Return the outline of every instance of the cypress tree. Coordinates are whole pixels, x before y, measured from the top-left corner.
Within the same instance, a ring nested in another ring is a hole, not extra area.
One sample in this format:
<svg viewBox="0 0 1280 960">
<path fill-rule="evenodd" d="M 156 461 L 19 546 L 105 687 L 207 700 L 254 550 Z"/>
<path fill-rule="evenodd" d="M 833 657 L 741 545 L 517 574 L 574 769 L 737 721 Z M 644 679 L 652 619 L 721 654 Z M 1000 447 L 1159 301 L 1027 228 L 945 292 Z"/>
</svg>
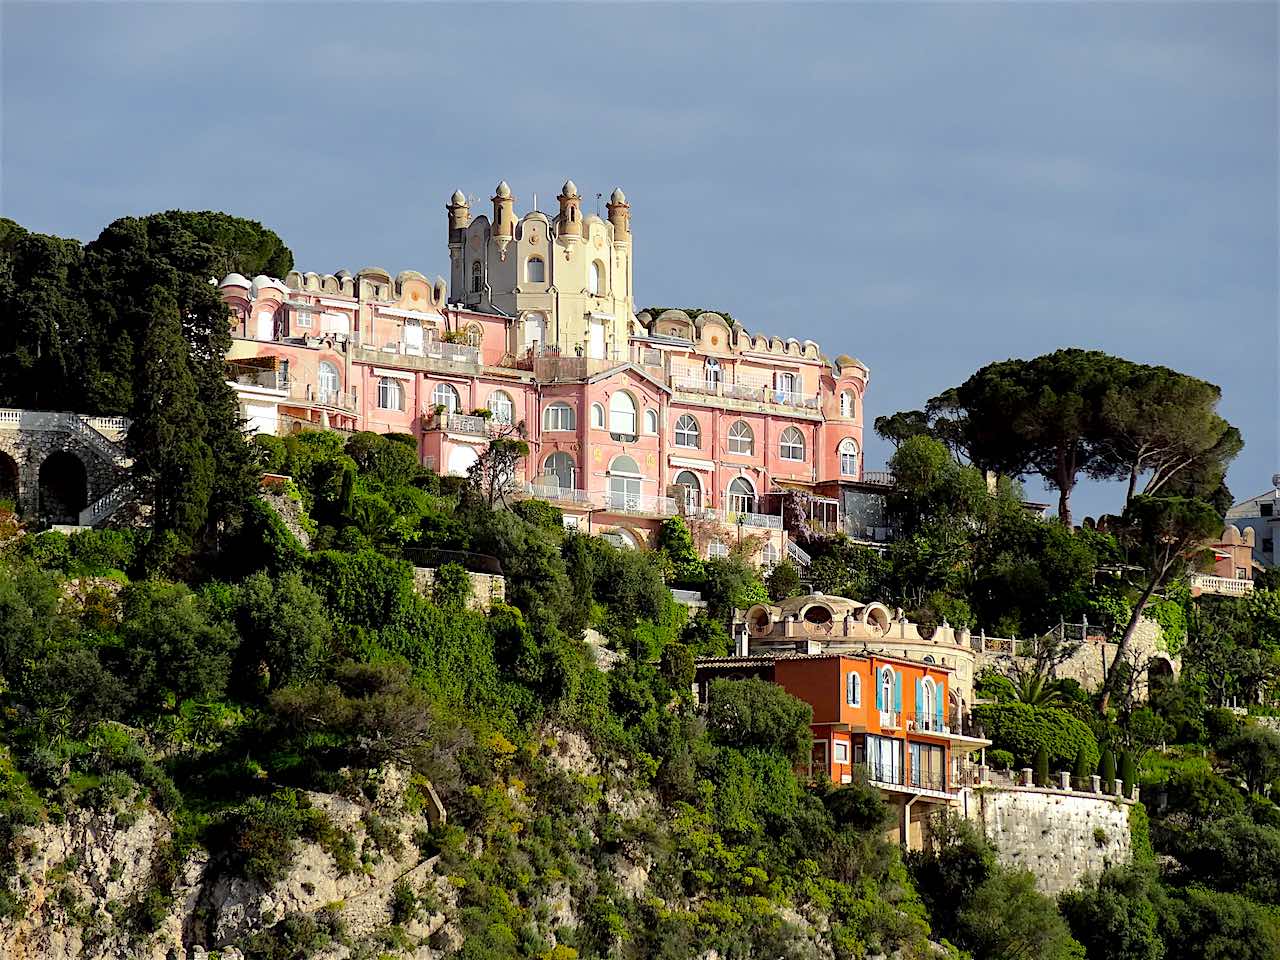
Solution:
<svg viewBox="0 0 1280 960">
<path fill-rule="evenodd" d="M 214 461 L 205 437 L 205 415 L 197 397 L 195 380 L 189 366 L 177 302 L 169 292 L 157 286 L 149 292 L 147 308 L 152 320 L 144 335 L 141 367 L 135 381 L 136 401 L 127 443 L 135 458 L 135 474 L 153 497 L 155 527 L 160 531 L 172 531 L 189 543 L 207 522 L 214 483 Z"/>
<path fill-rule="evenodd" d="M 1077 787 L 1082 788 L 1088 783 L 1093 771 L 1089 765 L 1085 745 L 1081 743 L 1077 751 L 1073 765 L 1072 773 L 1073 781 Z"/>
<path fill-rule="evenodd" d="M 1125 792 L 1130 794 L 1138 778 L 1137 765 L 1130 751 L 1125 749 L 1120 756 L 1118 777 L 1123 781 Z"/>
<path fill-rule="evenodd" d="M 1049 757 L 1046 745 L 1042 744 L 1037 749 L 1034 758 L 1034 779 L 1035 785 L 1046 788 L 1049 784 Z"/>
<path fill-rule="evenodd" d="M 1107 744 L 1102 753 L 1099 765 L 1099 773 L 1101 778 L 1103 791 L 1107 793 L 1114 792 L 1116 773 L 1116 760 L 1111 746 Z"/>
</svg>

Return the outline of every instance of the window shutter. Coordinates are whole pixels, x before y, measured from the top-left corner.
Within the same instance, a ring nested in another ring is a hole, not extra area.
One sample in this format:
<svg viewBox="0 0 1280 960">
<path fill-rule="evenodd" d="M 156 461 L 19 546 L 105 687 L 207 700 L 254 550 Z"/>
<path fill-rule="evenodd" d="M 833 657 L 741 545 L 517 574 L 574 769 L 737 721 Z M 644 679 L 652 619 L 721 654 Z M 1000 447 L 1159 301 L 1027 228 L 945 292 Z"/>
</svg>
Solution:
<svg viewBox="0 0 1280 960">
<path fill-rule="evenodd" d="M 875 686 L 876 692 L 876 706 L 878 710 L 885 710 L 887 705 L 883 703 L 883 685 L 880 674 L 877 674 Z"/>
<path fill-rule="evenodd" d="M 924 693 L 923 681 L 918 677 L 915 682 L 915 707 L 917 714 L 921 713 L 923 705 L 923 691 Z"/>
<path fill-rule="evenodd" d="M 894 704 L 893 709 L 900 712 L 902 709 L 902 673 L 894 672 Z"/>
<path fill-rule="evenodd" d="M 940 685 L 935 691 L 936 705 L 935 703 L 937 729 L 941 730 L 943 725 L 945 692 Z"/>
</svg>

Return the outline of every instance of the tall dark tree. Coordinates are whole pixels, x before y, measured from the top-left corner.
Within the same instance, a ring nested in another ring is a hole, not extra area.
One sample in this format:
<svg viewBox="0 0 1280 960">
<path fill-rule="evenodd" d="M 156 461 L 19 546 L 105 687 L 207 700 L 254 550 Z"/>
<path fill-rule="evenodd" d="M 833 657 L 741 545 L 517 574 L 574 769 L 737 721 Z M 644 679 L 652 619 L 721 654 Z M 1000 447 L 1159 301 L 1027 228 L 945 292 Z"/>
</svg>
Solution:
<svg viewBox="0 0 1280 960">
<path fill-rule="evenodd" d="M 205 439 L 206 427 L 205 413 L 198 400 L 196 382 L 189 365 L 176 302 L 169 292 L 156 286 L 150 293 L 148 311 L 151 321 L 140 346 L 145 360 L 139 371 L 127 443 L 135 459 L 135 477 L 145 487 L 154 506 L 154 521 L 158 529 L 173 531 L 190 540 L 208 523 L 210 499 L 214 488 L 215 459 Z"/>
</svg>

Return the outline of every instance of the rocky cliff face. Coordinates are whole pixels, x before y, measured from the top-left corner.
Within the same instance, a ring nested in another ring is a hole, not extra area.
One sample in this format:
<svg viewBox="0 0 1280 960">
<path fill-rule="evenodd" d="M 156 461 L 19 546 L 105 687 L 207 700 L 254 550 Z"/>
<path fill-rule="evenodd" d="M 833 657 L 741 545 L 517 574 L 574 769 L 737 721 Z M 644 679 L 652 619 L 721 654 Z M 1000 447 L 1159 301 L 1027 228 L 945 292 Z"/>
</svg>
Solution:
<svg viewBox="0 0 1280 960">
<path fill-rule="evenodd" d="M 0 923 L 0 957 L 17 960 L 191 960 L 216 952 L 225 960 L 233 960 L 248 937 L 283 921 L 296 924 L 302 918 L 333 920 L 343 935 L 314 955 L 334 960 L 352 955 L 351 944 L 397 921 L 398 944 L 389 954 L 428 960 L 456 946 L 460 936 L 445 920 L 452 894 L 445 880 L 433 874 L 434 858 L 423 858 L 414 837 L 442 814 L 439 806 L 411 814 L 404 807 L 405 774 L 394 768 L 386 770 L 375 800 L 358 802 L 330 794 L 309 793 L 306 799 L 351 839 L 360 867 L 344 870 L 318 842 L 301 842 L 286 877 L 269 887 L 223 870 L 216 851 L 198 850 L 179 862 L 166 889 L 155 888 L 166 879 L 155 870 L 173 839 L 173 825 L 150 807 L 122 814 L 75 810 L 62 821 L 27 830 L 18 840 L 17 870 L 11 884 L 23 907 L 23 916 Z M 158 915 L 152 914 L 150 933 L 140 934 L 134 921 L 147 903 L 165 904 Z M 404 891 L 414 895 L 411 910 Z"/>
</svg>

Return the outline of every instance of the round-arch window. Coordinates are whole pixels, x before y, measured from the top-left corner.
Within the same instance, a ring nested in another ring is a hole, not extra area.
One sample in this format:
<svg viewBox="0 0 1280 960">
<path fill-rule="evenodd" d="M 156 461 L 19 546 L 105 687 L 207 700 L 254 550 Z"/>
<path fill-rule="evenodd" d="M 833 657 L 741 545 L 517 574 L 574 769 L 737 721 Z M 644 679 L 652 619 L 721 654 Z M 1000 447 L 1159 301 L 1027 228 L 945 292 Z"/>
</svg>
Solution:
<svg viewBox="0 0 1280 960">
<path fill-rule="evenodd" d="M 780 455 L 782 459 L 790 461 L 803 461 L 805 456 L 804 449 L 804 436 L 797 427 L 788 427 L 782 433 L 780 439 Z"/>
<path fill-rule="evenodd" d="M 858 476 L 858 444 L 851 438 L 846 438 L 840 441 L 838 448 L 841 476 Z"/>
<path fill-rule="evenodd" d="M 683 502 L 686 507 L 695 508 L 700 505 L 701 495 L 701 485 L 697 475 L 690 471 L 686 470 L 680 472 L 675 479 L 675 485 L 682 488 Z"/>
<path fill-rule="evenodd" d="M 489 398 L 488 408 L 495 423 L 509 425 L 514 421 L 514 404 L 510 395 L 500 390 L 492 393 Z"/>
<path fill-rule="evenodd" d="M 640 469 L 634 458 L 624 454 L 615 457 L 610 466 L 610 473 L 640 474 Z"/>
<path fill-rule="evenodd" d="M 750 455 L 754 454 L 754 438 L 752 430 L 746 422 L 741 420 L 734 423 L 730 428 L 728 434 L 728 451 L 735 454 Z"/>
<path fill-rule="evenodd" d="M 815 605 L 808 608 L 804 614 L 804 619 L 811 624 L 820 625 L 829 624 L 832 620 L 832 615 L 830 610 L 824 606 L 820 605 Z"/>
<path fill-rule="evenodd" d="M 676 446 L 688 448 L 698 448 L 700 444 L 700 429 L 697 420 L 692 415 L 686 414 L 679 417 L 676 422 L 674 437 Z"/>
<path fill-rule="evenodd" d="M 734 513 L 754 513 L 756 501 L 754 489 L 746 478 L 740 477 L 732 481 L 728 488 L 729 510 Z"/>
<path fill-rule="evenodd" d="M 318 372 L 318 382 L 319 400 L 323 403 L 331 403 L 336 400 L 339 390 L 339 377 L 337 369 L 334 365 L 326 361 L 322 361 L 319 365 Z"/>
<path fill-rule="evenodd" d="M 537 283 L 545 282 L 545 263 L 541 257 L 533 256 L 528 259 L 526 263 L 526 282 Z"/>
<path fill-rule="evenodd" d="M 433 401 L 435 405 L 444 407 L 445 413 L 452 414 L 457 413 L 462 408 L 458 392 L 452 385 L 441 383 L 436 386 L 433 391 Z"/>
<path fill-rule="evenodd" d="M 635 401 L 630 394 L 625 391 L 619 390 L 612 395 L 609 402 L 609 429 L 611 433 L 616 433 L 634 435 L 638 433 L 637 426 L 637 413 Z"/>
</svg>

